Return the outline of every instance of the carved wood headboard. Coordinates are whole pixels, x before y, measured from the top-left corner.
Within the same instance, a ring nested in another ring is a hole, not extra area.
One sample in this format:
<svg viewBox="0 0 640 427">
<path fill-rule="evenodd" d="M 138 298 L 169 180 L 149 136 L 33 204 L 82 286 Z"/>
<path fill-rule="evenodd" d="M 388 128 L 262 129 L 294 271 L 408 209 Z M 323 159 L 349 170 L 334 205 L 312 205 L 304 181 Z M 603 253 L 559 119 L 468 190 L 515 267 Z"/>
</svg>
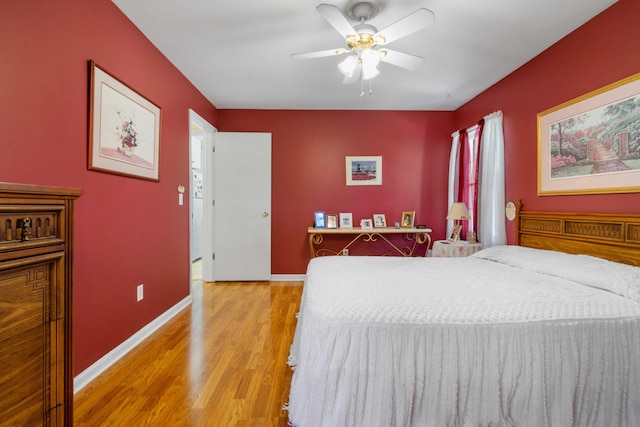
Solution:
<svg viewBox="0 0 640 427">
<path fill-rule="evenodd" d="M 596 214 L 552 212 L 529 212 L 519 210 L 516 219 L 516 244 L 522 246 L 573 253 L 585 254 L 631 265 L 640 266 L 640 215 L 630 214 Z"/>
</svg>

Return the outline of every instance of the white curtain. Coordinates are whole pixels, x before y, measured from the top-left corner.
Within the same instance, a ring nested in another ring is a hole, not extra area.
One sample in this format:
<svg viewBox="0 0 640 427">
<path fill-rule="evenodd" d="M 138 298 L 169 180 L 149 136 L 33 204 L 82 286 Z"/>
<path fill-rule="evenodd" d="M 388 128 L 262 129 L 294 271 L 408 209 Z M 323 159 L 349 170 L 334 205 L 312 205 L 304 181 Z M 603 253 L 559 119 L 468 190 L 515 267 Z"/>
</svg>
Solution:
<svg viewBox="0 0 640 427">
<path fill-rule="evenodd" d="M 484 123 L 480 137 L 480 152 L 478 182 L 478 228 L 477 233 L 479 241 L 486 247 L 506 244 L 505 201 L 504 140 L 502 122 L 502 112 L 498 111 L 484 117 Z M 447 208 L 448 210 L 454 202 L 457 202 L 460 171 L 460 132 L 458 131 L 452 134 L 452 145 L 449 162 L 448 201 Z M 454 221 L 448 219 L 446 236 L 450 236 Z M 474 131 L 478 125 L 474 125 L 467 132 Z"/>
<path fill-rule="evenodd" d="M 449 166 L 448 193 L 447 213 L 444 214 L 446 216 L 453 203 L 457 201 L 458 189 L 458 167 L 459 163 L 458 159 L 459 151 L 460 133 L 457 131 L 452 134 L 453 141 L 450 155 Z M 453 229 L 454 221 L 452 220 L 447 220 L 446 233 L 446 237 L 450 236 Z"/>
<path fill-rule="evenodd" d="M 485 248 L 500 245 L 507 244 L 505 217 L 505 177 L 504 144 L 502 112 L 498 111 L 484 117 L 484 128 L 481 136 L 480 157 L 478 217 L 478 239 Z"/>
</svg>

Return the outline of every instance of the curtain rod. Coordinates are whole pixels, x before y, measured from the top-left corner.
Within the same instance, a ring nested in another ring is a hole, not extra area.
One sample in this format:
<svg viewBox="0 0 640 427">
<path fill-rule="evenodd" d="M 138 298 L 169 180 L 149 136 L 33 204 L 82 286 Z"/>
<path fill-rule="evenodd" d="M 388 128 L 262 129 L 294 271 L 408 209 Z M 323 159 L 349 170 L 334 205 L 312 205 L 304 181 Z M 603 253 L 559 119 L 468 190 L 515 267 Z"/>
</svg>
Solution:
<svg viewBox="0 0 640 427">
<path fill-rule="evenodd" d="M 478 126 L 478 124 L 475 124 L 468 128 L 464 129 L 457 130 L 451 134 L 451 137 L 454 137 L 455 135 L 460 133 L 461 131 L 465 130 L 468 132 L 474 131 Z M 496 117 L 500 117 L 502 116 L 502 112 L 503 111 L 499 110 L 486 115 L 483 119 L 485 120 Z"/>
</svg>

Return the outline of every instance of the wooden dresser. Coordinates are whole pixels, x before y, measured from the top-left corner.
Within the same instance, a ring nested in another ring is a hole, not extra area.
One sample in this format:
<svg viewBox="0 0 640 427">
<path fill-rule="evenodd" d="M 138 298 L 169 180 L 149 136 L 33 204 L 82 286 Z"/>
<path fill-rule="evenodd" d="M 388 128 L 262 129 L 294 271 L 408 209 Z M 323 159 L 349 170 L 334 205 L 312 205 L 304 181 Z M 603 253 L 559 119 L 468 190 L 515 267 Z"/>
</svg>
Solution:
<svg viewBox="0 0 640 427">
<path fill-rule="evenodd" d="M 73 424 L 72 321 L 72 303 L 73 201 L 82 194 L 81 189 L 6 183 L 0 182 L 0 424 L 27 426 L 69 426 Z"/>
</svg>

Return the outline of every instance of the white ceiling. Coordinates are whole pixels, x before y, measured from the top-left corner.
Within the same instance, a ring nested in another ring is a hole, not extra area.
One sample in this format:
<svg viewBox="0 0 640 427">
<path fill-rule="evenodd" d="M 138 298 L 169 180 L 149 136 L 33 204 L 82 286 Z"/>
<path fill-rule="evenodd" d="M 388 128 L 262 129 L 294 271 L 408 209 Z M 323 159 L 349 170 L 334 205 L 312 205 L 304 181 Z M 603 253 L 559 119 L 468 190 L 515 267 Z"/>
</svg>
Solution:
<svg viewBox="0 0 640 427">
<path fill-rule="evenodd" d="M 373 81 L 373 94 L 360 97 L 360 83 L 345 86 L 337 66 L 340 58 L 333 57 L 305 60 L 292 60 L 289 54 L 345 47 L 343 39 L 315 9 L 322 0 L 112 0 L 151 41 L 218 109 L 454 110 L 510 73 L 615 2 L 608 0 L 380 0 L 381 12 L 369 22 L 380 30 L 420 8 L 426 8 L 435 12 L 435 23 L 427 28 L 388 45 L 392 49 L 427 58 L 417 71 L 410 71 L 384 63 L 379 66 L 380 73 Z M 323 0 L 344 11 L 350 0 Z"/>
</svg>

